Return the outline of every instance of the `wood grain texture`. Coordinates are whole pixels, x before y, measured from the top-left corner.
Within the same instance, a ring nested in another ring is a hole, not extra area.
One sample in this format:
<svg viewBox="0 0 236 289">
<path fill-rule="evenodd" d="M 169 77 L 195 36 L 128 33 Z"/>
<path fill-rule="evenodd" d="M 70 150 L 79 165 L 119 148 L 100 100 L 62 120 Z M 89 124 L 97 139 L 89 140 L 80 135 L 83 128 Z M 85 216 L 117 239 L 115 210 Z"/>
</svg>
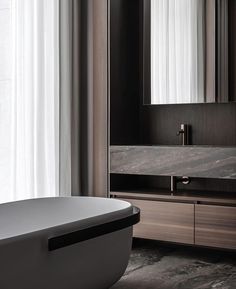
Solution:
<svg viewBox="0 0 236 289">
<path fill-rule="evenodd" d="M 236 249 L 236 207 L 226 207 L 202 205 L 195 205 L 195 241 L 196 245 L 202 245 L 206 246 L 223 248 L 232 249 Z"/>
<path fill-rule="evenodd" d="M 228 22 L 229 28 L 229 60 L 230 58 L 229 65 L 229 93 L 230 101 L 236 101 L 236 52 L 235 54 L 236 48 L 236 39 L 235 35 L 236 19 L 236 1 L 234 0 L 230 0 L 228 1 L 229 9 L 228 11 L 229 15 L 229 24 Z"/>
<path fill-rule="evenodd" d="M 215 7 L 216 1 L 214 0 L 206 0 L 206 53 L 205 57 L 206 69 L 206 102 L 215 102 L 216 100 L 215 95 L 216 97 L 216 81 L 215 83 L 216 67 L 215 61 L 216 53 L 216 49 L 215 45 L 216 41 L 215 36 Z"/>
<path fill-rule="evenodd" d="M 108 119 L 107 115 L 108 107 L 108 93 L 107 89 L 108 75 L 108 48 L 107 44 L 108 26 L 108 5 L 107 0 L 93 0 L 93 105 L 94 109 L 93 114 L 93 156 L 94 160 L 93 165 L 94 169 L 93 174 L 94 196 L 106 197 L 108 192 Z"/>
<path fill-rule="evenodd" d="M 108 194 L 108 107 L 108 23 L 108 4 L 107 0 L 82 0 L 81 5 L 81 62 L 80 85 L 81 89 L 80 94 L 80 127 L 76 127 L 80 132 L 80 159 L 81 165 L 80 169 L 81 191 L 83 195 L 102 197 L 106 197 Z"/>
<path fill-rule="evenodd" d="M 134 236 L 142 238 L 158 240 L 190 244 L 194 244 L 194 205 L 190 204 L 172 203 L 140 200 L 128 199 L 123 199 L 140 208 L 141 210 L 141 222 L 134 227 Z"/>
<path fill-rule="evenodd" d="M 147 191 L 143 191 L 139 191 L 111 192 L 111 196 L 118 198 L 123 198 L 134 199 L 154 201 L 177 202 L 181 203 L 202 204 L 212 205 L 227 206 L 236 206 L 236 198 L 235 193 L 229 193 L 220 196 L 219 194 L 211 192 L 210 193 L 204 192 L 188 192 L 182 193 L 175 192 L 174 195 L 171 195 L 171 192 L 160 192 L 154 191 L 151 193 Z"/>
</svg>

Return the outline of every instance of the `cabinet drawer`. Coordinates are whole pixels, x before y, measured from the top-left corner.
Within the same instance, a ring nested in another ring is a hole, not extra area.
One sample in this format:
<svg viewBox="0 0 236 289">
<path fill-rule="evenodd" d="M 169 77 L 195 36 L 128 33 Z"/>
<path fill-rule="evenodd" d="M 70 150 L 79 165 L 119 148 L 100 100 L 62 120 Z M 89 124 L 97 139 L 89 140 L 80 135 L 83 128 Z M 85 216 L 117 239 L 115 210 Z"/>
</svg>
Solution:
<svg viewBox="0 0 236 289">
<path fill-rule="evenodd" d="M 225 248 L 232 249 L 236 249 L 236 208 L 234 207 L 219 206 L 205 205 L 196 205 L 195 210 L 195 241 L 197 245 L 203 245 L 207 246 Z"/>
<path fill-rule="evenodd" d="M 141 210 L 141 222 L 134 227 L 134 236 L 136 237 L 159 240 L 182 243 L 193 244 L 194 242 L 194 205 L 192 204 L 175 203 L 154 201 L 143 200 L 129 199 L 123 199 L 140 208 Z"/>
</svg>

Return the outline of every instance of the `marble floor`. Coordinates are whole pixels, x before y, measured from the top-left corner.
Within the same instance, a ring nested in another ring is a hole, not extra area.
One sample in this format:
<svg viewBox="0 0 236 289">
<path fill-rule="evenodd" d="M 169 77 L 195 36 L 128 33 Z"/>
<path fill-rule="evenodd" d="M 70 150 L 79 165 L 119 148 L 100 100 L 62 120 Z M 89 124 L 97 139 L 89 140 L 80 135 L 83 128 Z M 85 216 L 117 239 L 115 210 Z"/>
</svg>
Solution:
<svg viewBox="0 0 236 289">
<path fill-rule="evenodd" d="M 124 276 L 112 289 L 236 289 L 236 253 L 205 249 L 170 245 L 164 245 L 154 241 L 140 240 L 135 240 L 129 265 Z"/>
</svg>

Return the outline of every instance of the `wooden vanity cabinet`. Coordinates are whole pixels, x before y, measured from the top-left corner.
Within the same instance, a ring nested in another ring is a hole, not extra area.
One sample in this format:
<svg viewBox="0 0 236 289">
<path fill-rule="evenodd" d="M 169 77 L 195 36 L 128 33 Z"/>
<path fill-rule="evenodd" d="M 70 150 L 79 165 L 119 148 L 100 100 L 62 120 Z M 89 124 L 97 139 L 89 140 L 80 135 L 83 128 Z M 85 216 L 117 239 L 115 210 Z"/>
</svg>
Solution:
<svg viewBox="0 0 236 289">
<path fill-rule="evenodd" d="M 236 199 L 221 199 L 205 197 L 197 199 L 197 198 L 188 196 L 182 197 L 158 195 L 151 195 L 127 193 L 114 193 L 114 197 L 130 202 L 141 209 L 141 222 L 134 227 L 134 237 L 179 243 L 226 249 L 236 249 Z"/>
<path fill-rule="evenodd" d="M 223 206 L 205 205 L 201 205 L 195 204 L 195 244 L 200 245 L 223 248 L 232 249 L 236 249 L 236 207 Z"/>
<path fill-rule="evenodd" d="M 140 208 L 141 210 L 141 222 L 134 227 L 134 236 L 142 238 L 153 239 L 189 244 L 194 244 L 194 204 L 176 203 L 145 200 L 127 199 L 123 199 Z"/>
</svg>

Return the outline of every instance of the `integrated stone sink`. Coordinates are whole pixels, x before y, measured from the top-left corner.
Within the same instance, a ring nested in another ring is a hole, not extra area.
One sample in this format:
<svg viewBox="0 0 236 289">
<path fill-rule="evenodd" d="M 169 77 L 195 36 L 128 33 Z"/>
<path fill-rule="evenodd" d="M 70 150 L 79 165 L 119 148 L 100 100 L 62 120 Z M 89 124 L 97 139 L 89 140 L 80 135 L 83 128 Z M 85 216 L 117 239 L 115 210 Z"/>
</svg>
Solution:
<svg viewBox="0 0 236 289">
<path fill-rule="evenodd" d="M 137 146 L 110 146 L 110 173 L 125 174 L 151 175 L 168 176 L 184 176 L 206 178 L 236 179 L 236 147 L 197 146 Z"/>
</svg>

